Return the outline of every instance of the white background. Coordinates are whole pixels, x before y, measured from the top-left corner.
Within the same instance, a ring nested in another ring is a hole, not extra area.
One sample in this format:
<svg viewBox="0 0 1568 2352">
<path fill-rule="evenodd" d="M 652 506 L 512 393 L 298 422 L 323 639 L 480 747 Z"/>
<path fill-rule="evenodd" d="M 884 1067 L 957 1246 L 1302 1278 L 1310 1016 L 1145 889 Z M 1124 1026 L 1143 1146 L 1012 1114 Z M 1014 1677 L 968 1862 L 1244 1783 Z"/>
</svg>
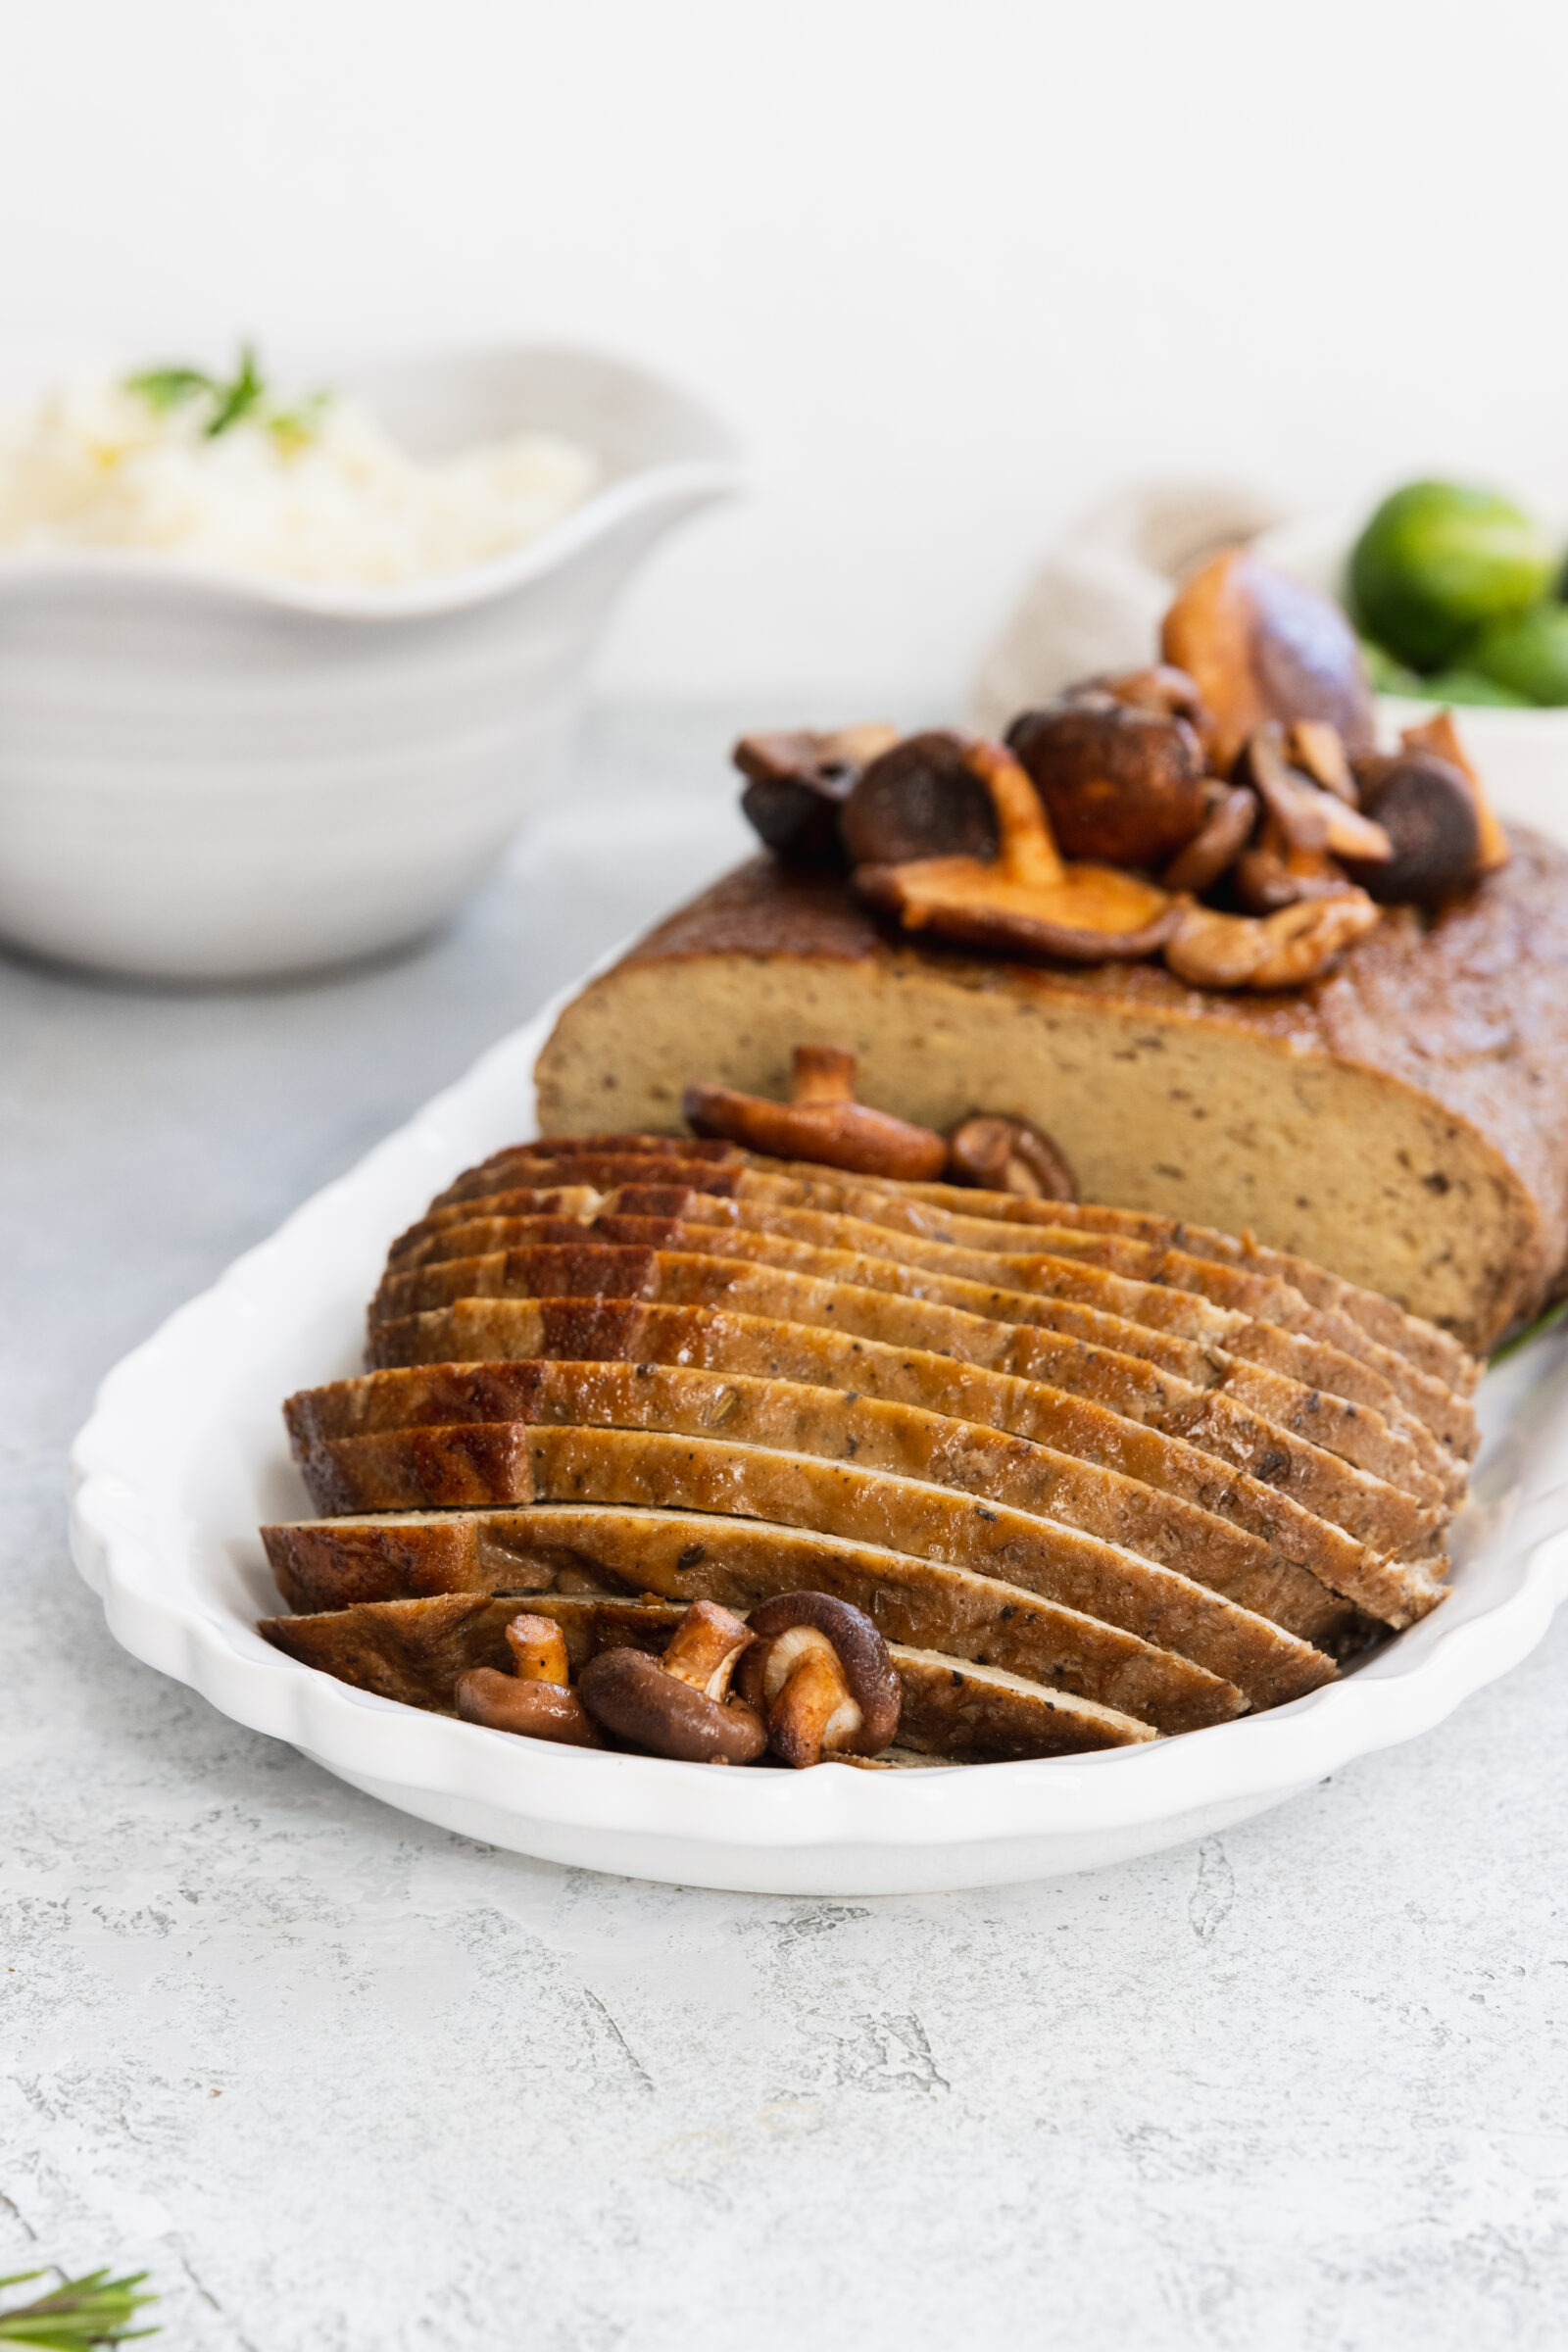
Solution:
<svg viewBox="0 0 1568 2352">
<path fill-rule="evenodd" d="M 1036 554 L 1086 500 L 1129 472 L 1242 470 L 1312 503 L 1428 467 L 1468 468 L 1560 505 L 1568 458 L 1568 294 L 1563 271 L 1568 11 L 1556 0 L 1326 0 L 1288 10 L 1269 1 L 1020 0 L 10 0 L 0 71 L 0 265 L 6 333 L 217 358 L 244 328 L 280 350 L 351 353 L 457 338 L 539 335 L 584 339 L 645 357 L 704 391 L 742 432 L 757 462 L 756 496 L 662 557 L 628 600 L 606 661 L 612 687 L 678 696 L 757 695 L 760 716 L 805 715 L 798 699 L 952 703 Z"/>
</svg>

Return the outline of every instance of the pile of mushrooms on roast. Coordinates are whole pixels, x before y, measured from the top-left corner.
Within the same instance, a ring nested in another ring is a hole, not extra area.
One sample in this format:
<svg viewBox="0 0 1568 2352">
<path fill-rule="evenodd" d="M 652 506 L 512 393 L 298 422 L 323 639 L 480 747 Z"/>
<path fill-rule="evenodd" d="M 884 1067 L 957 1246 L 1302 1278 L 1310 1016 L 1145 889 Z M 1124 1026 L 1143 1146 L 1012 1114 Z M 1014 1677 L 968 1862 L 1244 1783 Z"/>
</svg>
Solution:
<svg viewBox="0 0 1568 2352">
<path fill-rule="evenodd" d="M 729 1765 L 754 1764 L 768 1758 L 800 1770 L 831 1759 L 858 1763 L 874 1759 L 894 1741 L 902 1709 L 902 1691 L 882 1637 L 866 1614 L 834 1594 L 800 1591 L 767 1599 L 745 1618 L 708 1599 L 691 1602 L 662 1653 L 627 1645 L 605 1648 L 588 1660 L 572 1685 L 564 1637 L 552 1618 L 521 1612 L 505 1628 L 514 1671 L 478 1667 L 461 1677 L 455 1692 L 457 1712 L 468 1722 L 569 1745 L 630 1749 L 681 1761 Z"/>
<path fill-rule="evenodd" d="M 1179 979 L 1212 989 L 1287 990 L 1318 977 L 1394 904 L 1437 907 L 1508 860 L 1508 845 L 1446 712 L 1404 735 L 1396 753 L 1375 751 L 1370 693 L 1354 635 L 1336 605 L 1231 549 L 1186 581 L 1165 618 L 1158 664 L 1082 683 L 1015 718 L 1002 746 L 938 729 L 902 738 L 885 726 L 744 738 L 734 756 L 748 779 L 742 807 L 763 842 L 790 864 L 848 867 L 857 894 L 903 928 L 1011 956 L 1044 956 L 1086 964 L 1162 956 Z"/>
</svg>

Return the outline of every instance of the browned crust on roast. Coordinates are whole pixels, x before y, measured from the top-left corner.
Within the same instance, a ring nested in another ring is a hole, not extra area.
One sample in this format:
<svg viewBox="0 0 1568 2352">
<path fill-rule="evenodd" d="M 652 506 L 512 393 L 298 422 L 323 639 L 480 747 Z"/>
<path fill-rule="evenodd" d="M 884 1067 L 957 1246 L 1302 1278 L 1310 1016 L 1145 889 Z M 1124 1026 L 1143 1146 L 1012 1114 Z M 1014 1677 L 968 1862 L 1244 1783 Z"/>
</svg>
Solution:
<svg viewBox="0 0 1568 2352">
<path fill-rule="evenodd" d="M 1489 1295 L 1476 1300 L 1472 1346 L 1487 1347 L 1511 1314 L 1528 1313 L 1548 1294 L 1568 1253 L 1568 1104 L 1559 1076 L 1568 1053 L 1568 858 L 1542 837 L 1512 829 L 1512 863 L 1430 922 L 1413 909 L 1395 909 L 1322 980 L 1281 996 L 1221 995 L 1188 988 L 1156 962 L 1090 968 L 1023 966 L 888 939 L 836 876 L 791 876 L 766 858 L 755 859 L 668 918 L 633 951 L 627 965 L 716 956 L 821 962 L 877 962 L 891 970 L 935 969 L 959 986 L 1016 993 L 1042 1005 L 1068 1001 L 1132 1011 L 1140 1021 L 1184 1023 L 1272 1047 L 1293 1057 L 1322 1056 L 1376 1075 L 1435 1103 L 1467 1128 L 1519 1215 L 1513 1258 L 1489 1276 Z"/>
<path fill-rule="evenodd" d="M 956 1354 L 1108 1402 L 1291 1492 L 1309 1508 L 1379 1550 L 1431 1552 L 1442 1534 L 1444 1517 L 1317 1446 L 1246 1411 L 1225 1395 L 1153 1370 L 1148 1362 L 1034 1325 L 1021 1326 L 893 1294 L 694 1253 L 607 1249 L 596 1266 L 591 1249 L 525 1251 L 433 1268 L 411 1278 L 406 1313 L 476 1297 L 560 1296 L 573 1292 L 735 1308 Z"/>
<path fill-rule="evenodd" d="M 522 1420 L 583 1423 L 723 1434 L 738 1441 L 813 1453 L 942 1485 L 1054 1520 L 1183 1576 L 1310 1641 L 1340 1639 L 1346 1614 L 1314 1577 L 1293 1598 L 1303 1622 L 1280 1617 L 1282 1566 L 1261 1539 L 1170 1493 L 1033 1441 L 919 1407 L 781 1378 L 773 1371 L 748 1375 L 689 1367 L 671 1368 L 644 1361 L 519 1361 L 390 1370 L 300 1394 L 288 1400 L 284 1412 L 294 1446 L 431 1424 Z"/>
<path fill-rule="evenodd" d="M 1139 1744 L 1155 1737 L 1149 1727 L 1121 1713 L 993 1668 L 892 1643 L 889 1652 L 903 1694 L 900 1745 L 958 1762 L 1018 1760 Z M 368 1604 L 326 1616 L 264 1619 L 259 1630 L 272 1644 L 302 1663 L 385 1698 L 449 1713 L 458 1675 L 481 1664 L 506 1664 L 505 1625 L 514 1604 L 463 1596 Z M 634 1646 L 658 1655 L 679 1622 L 680 1608 L 601 1598 L 544 1596 L 534 1606 L 561 1624 L 574 1671 L 608 1646 Z"/>
</svg>

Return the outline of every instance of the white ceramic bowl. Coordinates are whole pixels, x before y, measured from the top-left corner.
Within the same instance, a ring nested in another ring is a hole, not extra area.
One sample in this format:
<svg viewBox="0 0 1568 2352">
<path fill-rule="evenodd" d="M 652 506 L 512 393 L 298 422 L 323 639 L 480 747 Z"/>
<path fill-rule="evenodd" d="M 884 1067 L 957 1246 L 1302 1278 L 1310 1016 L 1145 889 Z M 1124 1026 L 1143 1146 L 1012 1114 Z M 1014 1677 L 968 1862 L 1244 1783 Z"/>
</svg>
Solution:
<svg viewBox="0 0 1568 2352">
<path fill-rule="evenodd" d="M 589 655 L 616 591 L 664 532 L 740 482 L 736 450 L 722 427 L 688 396 L 635 367 L 578 350 L 520 347 L 435 356 L 338 374 L 416 455 L 436 455 L 531 427 L 561 431 L 594 449 L 605 470 L 596 495 L 541 537 L 481 565 L 390 588 L 321 586 L 113 550 L 0 556 L 0 935 L 35 953 L 110 971 L 189 980 L 248 978 L 319 967 L 402 943 L 446 917 L 558 779 Z"/>
<path fill-rule="evenodd" d="M 1530 826 L 1568 846 L 1568 708 L 1520 710 L 1452 705 L 1464 744 L 1500 814 Z M 1290 521 L 1259 536 L 1254 547 L 1261 559 L 1337 598 L 1343 585 L 1351 548 L 1366 518 L 1362 514 L 1315 515 Z M 1379 737 L 1392 748 L 1401 730 L 1430 715 L 1441 704 L 1382 695 L 1378 699 Z"/>
<path fill-rule="evenodd" d="M 1276 1711 L 1151 1745 L 1080 1758 L 873 1775 L 831 1764 L 804 1774 L 748 1773 L 556 1747 L 388 1702 L 285 1658 L 258 1636 L 254 1621 L 280 1606 L 257 1535 L 257 1523 L 310 1512 L 283 1439 L 278 1402 L 287 1391 L 357 1370 L 365 1307 L 389 1241 L 462 1166 L 533 1130 L 533 1062 L 559 1008 L 554 1004 L 232 1268 L 112 1373 L 74 1450 L 73 1550 L 117 1638 L 131 1653 L 196 1689 L 236 1721 L 295 1743 L 331 1773 L 408 1812 L 494 1844 L 566 1863 L 675 1883 L 783 1893 L 875 1894 L 963 1887 L 1089 1869 L 1202 1836 L 1280 1802 L 1358 1755 L 1422 1733 L 1535 1645 L 1568 1581 L 1568 1491 L 1561 1482 L 1568 1426 L 1568 1337 L 1545 1338 L 1482 1387 L 1485 1446 L 1473 1501 L 1457 1533 L 1452 1597 L 1352 1675 Z"/>
</svg>

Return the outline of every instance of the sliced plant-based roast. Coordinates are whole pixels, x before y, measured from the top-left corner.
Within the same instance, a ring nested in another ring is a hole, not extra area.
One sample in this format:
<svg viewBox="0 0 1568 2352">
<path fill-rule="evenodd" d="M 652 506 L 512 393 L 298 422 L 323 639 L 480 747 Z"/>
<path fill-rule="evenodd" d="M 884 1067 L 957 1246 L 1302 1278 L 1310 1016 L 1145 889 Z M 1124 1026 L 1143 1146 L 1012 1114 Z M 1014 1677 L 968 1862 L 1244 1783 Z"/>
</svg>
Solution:
<svg viewBox="0 0 1568 2352">
<path fill-rule="evenodd" d="M 871 1339 L 963 1352 L 971 1359 L 1091 1396 L 1179 1435 L 1278 1486 L 1365 1544 L 1417 1557 L 1436 1548 L 1444 1516 L 1273 1422 L 1252 1414 L 1217 1386 L 1204 1388 L 1120 1352 L 1047 1327 L 1043 1315 L 1085 1312 L 1044 1307 L 1040 1324 L 1009 1323 L 892 1293 L 693 1252 L 579 1248 L 524 1250 L 426 1270 L 411 1280 L 429 1289 L 408 1298 L 406 1312 L 475 1297 L 610 1297 L 710 1306 L 826 1325 Z"/>
<path fill-rule="evenodd" d="M 917 1406 L 782 1377 L 772 1366 L 748 1375 L 620 1360 L 544 1360 L 394 1369 L 298 1394 L 284 1407 L 292 1442 L 303 1454 L 326 1440 L 449 1423 L 525 1420 L 721 1434 L 737 1441 L 826 1456 L 935 1483 L 1051 1519 L 1190 1578 L 1260 1615 L 1278 1619 L 1283 1580 L 1280 1565 L 1262 1541 L 1176 1494 L 1041 1443 Z M 1296 1601 L 1306 1621 L 1290 1627 L 1311 1641 L 1343 1617 L 1315 1577 Z"/>
<path fill-rule="evenodd" d="M 992 1667 L 891 1642 L 888 1651 L 902 1690 L 900 1746 L 953 1762 L 1018 1760 L 1140 1744 L 1156 1737 L 1150 1727 L 1118 1711 Z M 454 1594 L 433 1599 L 364 1604 L 327 1615 L 264 1619 L 260 1631 L 284 1653 L 351 1685 L 411 1705 L 450 1713 L 457 1680 L 475 1665 L 503 1662 L 509 1602 Z M 557 1618 L 577 1670 L 608 1648 L 625 1645 L 659 1654 L 680 1622 L 681 1610 L 668 1604 L 639 1604 L 607 1597 L 543 1595 L 530 1606 Z"/>
<path fill-rule="evenodd" d="M 919 1481 L 785 1450 L 669 1432 L 600 1426 L 463 1423 L 320 1442 L 305 1450 L 301 1464 L 314 1500 L 330 1514 L 577 1500 L 685 1508 L 780 1521 L 1023 1587 L 1058 1608 L 1078 1676 L 1132 1675 L 1132 1683 L 1077 1680 L 1070 1686 L 1137 1712 L 1129 1694 L 1147 1681 L 1163 1729 L 1170 1709 L 1208 1708 L 1215 1694 L 1185 1672 L 1189 1662 L 1264 1705 L 1324 1680 L 1332 1662 L 1281 1629 L 1187 1579 L 1053 1521 Z M 1180 1659 L 1182 1672 L 1150 1666 L 1142 1650 Z M 1110 1648 L 1079 1619 L 1119 1636 Z M 1138 1656 L 1124 1648 L 1122 1636 L 1140 1645 Z"/>
<path fill-rule="evenodd" d="M 501 1250 L 575 1240 L 702 1250 L 906 1291 L 1015 1319 L 1026 1319 L 1011 1302 L 887 1277 L 887 1263 L 928 1270 L 941 1282 L 973 1284 L 1079 1304 L 1101 1319 L 1081 1327 L 1084 1337 L 1145 1354 L 1144 1333 L 1161 1332 L 1227 1352 L 1254 1369 L 1232 1383 L 1260 1411 L 1292 1427 L 1305 1399 L 1277 1384 L 1293 1382 L 1368 1408 L 1345 1424 L 1341 1449 L 1350 1459 L 1417 1494 L 1457 1492 L 1463 1471 L 1433 1435 L 1432 1422 L 1450 1446 L 1473 1441 L 1473 1415 L 1449 1393 L 1395 1364 L 1401 1383 L 1420 1394 L 1425 1414 L 1413 1413 L 1386 1376 L 1362 1358 L 1382 1351 L 1353 1326 L 1339 1326 L 1359 1355 L 1316 1336 L 1326 1318 L 1292 1290 L 1261 1276 L 1071 1227 L 1012 1227 L 948 1215 L 942 1235 L 914 1234 L 838 1212 L 692 1195 L 666 1220 L 607 1213 L 579 1226 L 552 1219 L 486 1219 L 439 1229 L 394 1251 L 397 1273 Z M 1208 1385 L 1197 1362 L 1156 1352 L 1158 1360 Z M 1133 1335 L 1105 1324 L 1106 1315 L 1137 1327 Z M 841 1263 L 843 1251 L 875 1266 Z"/>
<path fill-rule="evenodd" d="M 956 1354 L 892 1345 L 838 1330 L 719 1309 L 594 1298 L 537 1300 L 468 1300 L 382 1329 L 383 1363 L 472 1369 L 498 1359 L 612 1357 L 797 1380 L 921 1407 L 1032 1440 L 1188 1505 L 1246 1539 L 1249 1549 L 1232 1557 L 1218 1542 L 1208 1548 L 1208 1582 L 1319 1644 L 1335 1650 L 1355 1638 L 1343 1595 L 1385 1588 L 1382 1557 L 1268 1484 L 1152 1426 L 1066 1389 L 974 1364 Z M 1187 1571 L 1187 1523 L 1154 1505 L 1141 1529 L 1140 1549 Z"/>
<path fill-rule="evenodd" d="M 694 1143 L 638 1133 L 550 1138 L 510 1148 L 461 1177 L 432 1205 L 426 1223 L 460 1215 L 464 1201 L 529 1185 L 560 1185 L 567 1172 L 577 1184 L 608 1185 L 651 1180 L 744 1195 L 760 1183 L 835 1181 L 818 1165 L 776 1162 L 723 1143 Z M 1450 1334 L 1405 1311 L 1386 1295 L 1354 1285 L 1312 1261 L 1199 1224 L 1095 1203 L 1076 1203 L 1069 1213 L 1050 1218 L 1170 1245 L 1179 1232 L 1181 1247 L 1191 1253 L 1270 1273 L 1297 1288 L 1312 1304 L 1332 1307 L 1446 1385 L 1467 1395 L 1479 1379 L 1480 1361 Z M 885 1200 L 884 1221 L 920 1214 L 925 1202 L 1002 1221 L 1027 1221 L 1039 1214 L 1033 1203 L 999 1194 L 983 1200 L 950 1186 L 922 1182 L 892 1187 L 869 1180 L 858 1189 Z M 580 1173 L 585 1154 L 601 1163 L 611 1153 L 627 1172 L 603 1181 Z M 696 1164 L 676 1171 L 666 1163 L 682 1155 Z M 657 1175 L 647 1166 L 651 1156 L 661 1163 Z"/>
<path fill-rule="evenodd" d="M 710 1599 L 734 1610 L 803 1585 L 837 1594 L 865 1611 L 886 1635 L 998 1662 L 1033 1676 L 1056 1673 L 1064 1623 L 1056 1603 L 1011 1581 L 812 1529 L 655 1505 L 534 1503 L 431 1512 L 367 1513 L 264 1528 L 269 1559 L 289 1607 L 307 1613 L 358 1602 L 467 1591 L 530 1596 L 544 1591 L 609 1590 L 674 1599 Z M 1248 1657 L 1251 1690 L 1299 1690 L 1332 1678 L 1331 1662 L 1318 1646 L 1277 1628 L 1265 1636 L 1250 1632 L 1238 1610 L 1228 1622 L 1231 1646 Z M 1371 1631 L 1363 1619 L 1357 1633 L 1363 1645 Z"/>
</svg>

